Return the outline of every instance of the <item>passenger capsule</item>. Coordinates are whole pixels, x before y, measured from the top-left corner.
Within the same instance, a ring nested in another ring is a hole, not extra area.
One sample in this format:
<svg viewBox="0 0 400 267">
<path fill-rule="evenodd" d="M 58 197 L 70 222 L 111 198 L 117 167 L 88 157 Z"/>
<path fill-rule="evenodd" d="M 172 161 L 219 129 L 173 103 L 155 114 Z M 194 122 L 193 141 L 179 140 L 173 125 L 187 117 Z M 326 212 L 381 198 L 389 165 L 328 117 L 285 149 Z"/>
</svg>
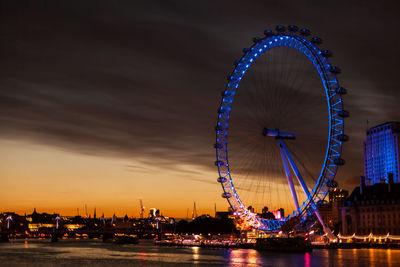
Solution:
<svg viewBox="0 0 400 267">
<path fill-rule="evenodd" d="M 305 28 L 303 28 L 300 30 L 300 34 L 304 36 L 309 36 L 311 33 L 311 31 Z"/>
<path fill-rule="evenodd" d="M 218 131 L 222 131 L 223 129 L 221 126 L 217 125 L 216 127 L 215 125 L 215 130 Z"/>
<path fill-rule="evenodd" d="M 228 192 L 224 192 L 223 194 L 222 192 L 222 197 L 225 198 L 230 198 L 231 196 L 232 195 Z"/>
<path fill-rule="evenodd" d="M 297 32 L 298 31 L 298 27 L 295 25 L 289 25 L 288 28 L 289 31 L 292 32 Z"/>
<path fill-rule="evenodd" d="M 349 112 L 345 110 L 340 110 L 338 113 L 339 116 L 343 118 L 349 117 Z"/>
<path fill-rule="evenodd" d="M 349 136 L 348 136 L 344 134 L 341 134 L 337 136 L 337 139 L 342 142 L 345 142 L 349 140 Z"/>
<path fill-rule="evenodd" d="M 342 95 L 343 95 L 347 93 L 347 89 L 343 87 L 340 87 L 336 89 L 336 93 Z"/>
<path fill-rule="evenodd" d="M 321 54 L 323 54 L 321 55 L 327 58 L 332 56 L 333 55 L 331 51 L 329 50 L 323 50 Z"/>
<path fill-rule="evenodd" d="M 218 161 L 215 161 L 215 165 L 219 167 L 223 165 L 224 162 L 220 160 L 216 160 Z"/>
<path fill-rule="evenodd" d="M 228 91 L 222 91 L 221 94 L 222 97 L 227 97 L 231 96 L 231 93 Z"/>
<path fill-rule="evenodd" d="M 261 40 L 259 37 L 254 37 L 253 40 L 254 43 L 258 43 L 262 41 Z"/>
<path fill-rule="evenodd" d="M 330 72 L 336 74 L 340 74 L 341 73 L 341 69 L 339 67 L 335 66 L 331 66 L 329 69 Z"/>
<path fill-rule="evenodd" d="M 220 114 L 226 112 L 226 108 L 225 110 L 223 106 L 221 106 L 218 110 L 217 112 Z"/>
<path fill-rule="evenodd" d="M 276 27 L 276 31 L 279 33 L 281 33 L 285 32 L 286 29 L 285 26 L 281 25 L 277 25 Z"/>
<path fill-rule="evenodd" d="M 317 44 L 321 44 L 322 43 L 322 39 L 318 37 L 312 37 L 310 41 L 312 42 L 310 43 Z"/>
<path fill-rule="evenodd" d="M 214 148 L 219 149 L 223 148 L 223 144 L 219 143 L 215 143 L 214 146 Z"/>
<path fill-rule="evenodd" d="M 270 30 L 265 30 L 264 33 L 265 36 L 268 37 L 275 35 L 274 34 L 274 32 Z"/>
<path fill-rule="evenodd" d="M 337 157 L 339 158 L 334 158 L 334 163 L 337 165 L 344 165 L 345 164 L 345 160 L 341 158 Z"/>
<path fill-rule="evenodd" d="M 224 177 L 221 177 L 221 176 L 217 178 L 217 182 L 222 183 L 224 183 L 228 180 Z"/>
</svg>

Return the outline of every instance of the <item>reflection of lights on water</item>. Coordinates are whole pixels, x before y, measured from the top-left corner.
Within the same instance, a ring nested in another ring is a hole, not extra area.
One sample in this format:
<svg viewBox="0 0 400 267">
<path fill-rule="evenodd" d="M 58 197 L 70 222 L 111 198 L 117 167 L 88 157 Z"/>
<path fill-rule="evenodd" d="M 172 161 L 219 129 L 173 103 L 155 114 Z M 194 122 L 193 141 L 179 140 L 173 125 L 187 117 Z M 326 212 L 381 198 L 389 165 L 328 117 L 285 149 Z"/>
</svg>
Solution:
<svg viewBox="0 0 400 267">
<path fill-rule="evenodd" d="M 199 261 L 199 252 L 198 254 L 199 250 L 199 247 L 195 246 L 193 246 L 192 248 L 191 246 L 193 253 L 193 260 L 197 261 L 198 259 Z"/>
<path fill-rule="evenodd" d="M 341 260 L 342 258 L 342 249 L 338 249 L 338 259 Z"/>
<path fill-rule="evenodd" d="M 232 249 L 231 248 L 229 257 L 231 264 L 242 263 L 243 261 L 243 254 L 244 254 L 242 249 Z"/>
<path fill-rule="evenodd" d="M 247 262 L 252 264 L 256 264 L 258 263 L 259 255 L 258 251 L 251 249 L 253 250 L 248 250 L 247 261 Z"/>
<path fill-rule="evenodd" d="M 373 249 L 369 249 L 369 256 L 370 262 L 370 266 L 375 266 L 375 259 L 376 261 L 375 256 L 375 250 Z"/>
<path fill-rule="evenodd" d="M 142 252 L 139 252 L 139 256 L 140 260 L 145 261 L 147 258 L 147 254 Z"/>
<path fill-rule="evenodd" d="M 337 258 L 339 265 L 342 266 L 342 260 L 343 262 L 342 255 L 342 249 L 338 249 L 337 252 L 337 256 L 338 254 Z"/>
<path fill-rule="evenodd" d="M 28 239 L 25 239 L 24 244 L 24 248 L 28 248 Z"/>
<path fill-rule="evenodd" d="M 386 251 L 387 255 L 387 262 L 389 267 L 393 266 L 392 265 L 391 253 L 392 253 L 391 249 L 387 249 Z"/>
<path fill-rule="evenodd" d="M 263 264 L 262 260 L 258 251 L 253 249 L 244 250 L 242 249 L 232 249 L 231 248 L 229 257 L 231 265 L 236 266 L 238 263 L 245 264 L 245 263 L 250 264 L 262 265 Z"/>
<path fill-rule="evenodd" d="M 354 262 L 357 262 L 358 254 L 357 252 L 359 251 L 355 248 L 353 250 L 352 248 L 353 258 Z"/>
<path fill-rule="evenodd" d="M 310 267 L 311 265 L 310 266 L 311 261 L 311 257 L 310 253 L 305 253 L 304 257 L 304 261 L 305 267 Z"/>
</svg>

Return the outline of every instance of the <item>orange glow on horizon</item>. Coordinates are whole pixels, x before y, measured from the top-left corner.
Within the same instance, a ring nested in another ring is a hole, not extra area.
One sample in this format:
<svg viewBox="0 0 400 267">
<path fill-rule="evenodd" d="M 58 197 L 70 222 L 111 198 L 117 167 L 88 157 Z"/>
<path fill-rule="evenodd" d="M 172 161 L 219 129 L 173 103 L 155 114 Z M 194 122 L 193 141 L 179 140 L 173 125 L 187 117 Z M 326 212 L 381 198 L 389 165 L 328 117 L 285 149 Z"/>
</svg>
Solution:
<svg viewBox="0 0 400 267">
<path fill-rule="evenodd" d="M 145 217 L 151 208 L 159 208 L 163 216 L 182 218 L 191 217 L 193 205 L 196 201 L 197 215 L 208 214 L 214 217 L 214 203 L 217 207 L 217 211 L 227 211 L 228 203 L 221 196 L 221 188 L 216 181 L 216 170 L 204 168 L 198 165 L 176 164 L 157 166 L 157 159 L 152 160 L 155 164 L 149 165 L 134 159 L 111 157 L 104 155 L 87 155 L 28 142 L 5 140 L 0 140 L 0 153 L 1 157 L 0 168 L 0 212 L 14 211 L 19 214 L 32 214 L 34 207 L 39 212 L 58 213 L 64 216 L 74 216 L 78 214 L 82 216 L 93 215 L 95 207 L 97 217 L 104 215 L 110 218 L 114 213 L 119 217 L 127 215 L 131 217 L 140 217 L 140 204 L 138 200 L 142 199 L 145 207 Z M 290 211 L 288 207 L 281 203 L 287 217 Z M 270 210 L 275 207 L 269 206 Z"/>
<path fill-rule="evenodd" d="M 40 145 L 36 145 L 25 142 L 0 140 L 0 154 L 2 159 L 0 163 L 0 194 L 1 212 L 8 211 L 14 211 L 19 214 L 32 213 L 35 207 L 38 212 L 59 213 L 65 216 L 75 216 L 78 212 L 82 216 L 86 215 L 85 204 L 89 215 L 93 216 L 94 207 L 98 217 L 104 212 L 105 216 L 111 217 L 114 213 L 118 216 L 140 216 L 140 198 L 146 207 L 145 216 L 151 207 L 159 209 L 164 216 L 185 218 L 189 207 L 189 217 L 195 200 L 198 214 L 207 214 L 214 215 L 214 202 L 220 210 L 226 210 L 228 205 L 224 199 L 220 198 L 220 189 L 215 181 L 215 172 L 208 170 L 204 170 L 197 166 L 190 166 L 184 165 L 167 168 L 146 165 L 132 159 L 110 158 L 103 155 L 95 156 L 84 155 Z"/>
</svg>

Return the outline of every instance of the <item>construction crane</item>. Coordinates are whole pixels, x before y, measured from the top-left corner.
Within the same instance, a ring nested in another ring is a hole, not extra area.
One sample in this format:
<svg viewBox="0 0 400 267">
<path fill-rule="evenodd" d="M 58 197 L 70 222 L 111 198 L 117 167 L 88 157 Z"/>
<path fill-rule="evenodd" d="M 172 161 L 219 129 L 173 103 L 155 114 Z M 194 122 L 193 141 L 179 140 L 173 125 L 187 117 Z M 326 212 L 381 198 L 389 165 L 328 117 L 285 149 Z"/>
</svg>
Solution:
<svg viewBox="0 0 400 267">
<path fill-rule="evenodd" d="M 197 219 L 197 214 L 196 203 L 194 202 L 192 214 L 192 219 L 193 221 L 196 217 Z"/>
<path fill-rule="evenodd" d="M 141 209 L 140 214 L 140 218 L 143 218 L 145 210 L 145 206 L 144 208 L 141 198 L 140 200 L 140 207 Z"/>
</svg>

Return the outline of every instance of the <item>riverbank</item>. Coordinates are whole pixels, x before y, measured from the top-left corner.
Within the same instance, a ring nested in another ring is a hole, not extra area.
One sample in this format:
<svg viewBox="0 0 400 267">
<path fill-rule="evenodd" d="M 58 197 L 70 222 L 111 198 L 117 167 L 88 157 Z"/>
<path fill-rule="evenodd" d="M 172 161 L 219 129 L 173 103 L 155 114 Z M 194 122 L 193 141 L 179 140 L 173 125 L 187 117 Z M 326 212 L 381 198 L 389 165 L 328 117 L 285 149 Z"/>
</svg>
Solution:
<svg viewBox="0 0 400 267">
<path fill-rule="evenodd" d="M 332 244 L 320 245 L 313 245 L 313 248 L 328 249 L 362 249 L 366 248 L 387 249 L 400 249 L 400 244 L 398 243 L 330 243 Z"/>
</svg>

